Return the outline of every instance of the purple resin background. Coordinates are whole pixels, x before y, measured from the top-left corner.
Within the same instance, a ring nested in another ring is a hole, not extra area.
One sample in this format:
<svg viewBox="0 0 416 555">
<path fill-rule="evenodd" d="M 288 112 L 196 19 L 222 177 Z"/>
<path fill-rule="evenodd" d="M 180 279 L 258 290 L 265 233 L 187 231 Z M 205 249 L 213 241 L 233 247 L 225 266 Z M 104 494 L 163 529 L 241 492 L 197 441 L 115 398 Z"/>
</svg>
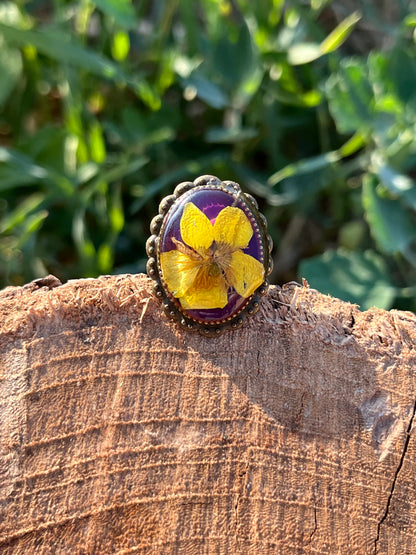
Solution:
<svg viewBox="0 0 416 555">
<path fill-rule="evenodd" d="M 191 202 L 194 204 L 214 223 L 217 216 L 220 211 L 227 206 L 235 206 L 243 210 L 252 225 L 253 231 L 253 235 L 248 246 L 243 252 L 252 256 L 263 263 L 262 248 L 262 242 L 261 238 L 254 228 L 253 223 L 254 219 L 252 214 L 245 204 L 229 193 L 215 189 L 205 189 L 199 190 L 192 190 L 184 194 L 174 203 L 167 215 L 162 229 L 161 238 L 159 246 L 160 252 L 167 252 L 176 249 L 175 245 L 172 240 L 172 236 L 181 241 L 180 222 L 185 204 Z M 186 312 L 189 316 L 199 321 L 206 322 L 226 319 L 238 312 L 249 300 L 232 291 L 228 296 L 228 303 L 224 308 L 220 309 L 188 310 Z M 176 298 L 174 302 L 178 302 Z"/>
</svg>

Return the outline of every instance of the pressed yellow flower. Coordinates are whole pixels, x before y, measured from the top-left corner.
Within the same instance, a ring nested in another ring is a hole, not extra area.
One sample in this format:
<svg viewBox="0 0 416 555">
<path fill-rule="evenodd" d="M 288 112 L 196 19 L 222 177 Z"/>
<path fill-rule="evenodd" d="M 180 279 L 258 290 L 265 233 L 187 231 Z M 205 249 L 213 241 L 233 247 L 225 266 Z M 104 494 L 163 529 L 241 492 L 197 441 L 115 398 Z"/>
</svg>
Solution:
<svg viewBox="0 0 416 555">
<path fill-rule="evenodd" d="M 264 266 L 256 259 L 242 251 L 247 247 L 254 232 L 246 215 L 240 208 L 228 206 L 221 210 L 213 224 L 197 206 L 190 202 L 185 205 L 180 224 L 182 241 L 172 238 L 177 250 L 161 253 L 160 262 L 164 280 L 170 293 L 179 300 L 183 309 L 205 309 L 224 308 L 228 302 L 228 293 L 232 288 L 241 296 L 247 298 L 260 286 L 264 279 Z"/>
</svg>

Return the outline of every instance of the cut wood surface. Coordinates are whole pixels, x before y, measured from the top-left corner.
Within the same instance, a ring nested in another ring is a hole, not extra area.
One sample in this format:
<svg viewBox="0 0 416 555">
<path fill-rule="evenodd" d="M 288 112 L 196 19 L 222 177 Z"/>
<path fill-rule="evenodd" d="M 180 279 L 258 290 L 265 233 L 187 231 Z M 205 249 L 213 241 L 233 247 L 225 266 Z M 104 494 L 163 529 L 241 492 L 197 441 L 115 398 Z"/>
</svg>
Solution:
<svg viewBox="0 0 416 555">
<path fill-rule="evenodd" d="M 358 307 L 294 284 L 271 288 L 258 314 L 241 329 L 212 339 L 184 331 L 166 318 L 151 291 L 151 281 L 144 275 L 124 275 L 72 281 L 64 285 L 52 278 L 0 291 L 0 553 L 5 554 L 263 554 L 416 554 L 416 448 L 414 422 L 416 391 L 416 317 L 412 313 L 374 309 L 362 313 Z"/>
</svg>

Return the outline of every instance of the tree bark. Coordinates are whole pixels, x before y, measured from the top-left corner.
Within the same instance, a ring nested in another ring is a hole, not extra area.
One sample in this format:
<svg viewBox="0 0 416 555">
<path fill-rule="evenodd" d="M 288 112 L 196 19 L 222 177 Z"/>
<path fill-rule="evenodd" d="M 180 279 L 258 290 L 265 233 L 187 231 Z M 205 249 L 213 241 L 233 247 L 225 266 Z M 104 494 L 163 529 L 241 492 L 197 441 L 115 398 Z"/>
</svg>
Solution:
<svg viewBox="0 0 416 555">
<path fill-rule="evenodd" d="M 152 293 L 150 280 L 141 274 L 71 281 L 62 286 L 52 278 L 0 292 L 0 546 L 1 554 L 125 554 L 129 553 L 262 554 L 320 553 L 335 554 L 416 554 L 416 500 L 415 483 L 416 317 L 412 313 L 374 309 L 361 313 L 358 307 L 294 284 L 271 288 L 258 314 L 241 329 L 213 339 L 186 332 L 165 317 Z"/>
</svg>

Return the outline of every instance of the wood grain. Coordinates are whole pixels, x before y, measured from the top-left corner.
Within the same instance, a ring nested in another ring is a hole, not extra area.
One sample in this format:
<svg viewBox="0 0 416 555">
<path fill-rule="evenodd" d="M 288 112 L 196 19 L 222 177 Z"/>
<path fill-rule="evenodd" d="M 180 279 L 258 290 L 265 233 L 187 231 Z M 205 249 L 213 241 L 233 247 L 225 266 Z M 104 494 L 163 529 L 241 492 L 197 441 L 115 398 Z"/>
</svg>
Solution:
<svg viewBox="0 0 416 555">
<path fill-rule="evenodd" d="M 72 281 L 62 285 L 52 279 L 0 291 L 0 553 L 5 554 L 119 554 L 136 553 L 175 554 L 288 554 L 319 553 L 338 554 L 416 554 L 416 498 L 415 483 L 416 317 L 412 313 L 374 309 L 361 313 L 358 307 L 293 284 L 280 288 L 272 287 L 259 313 L 240 330 L 213 339 L 187 333 L 165 318 L 151 292 L 151 281 L 141 274 Z"/>
</svg>

